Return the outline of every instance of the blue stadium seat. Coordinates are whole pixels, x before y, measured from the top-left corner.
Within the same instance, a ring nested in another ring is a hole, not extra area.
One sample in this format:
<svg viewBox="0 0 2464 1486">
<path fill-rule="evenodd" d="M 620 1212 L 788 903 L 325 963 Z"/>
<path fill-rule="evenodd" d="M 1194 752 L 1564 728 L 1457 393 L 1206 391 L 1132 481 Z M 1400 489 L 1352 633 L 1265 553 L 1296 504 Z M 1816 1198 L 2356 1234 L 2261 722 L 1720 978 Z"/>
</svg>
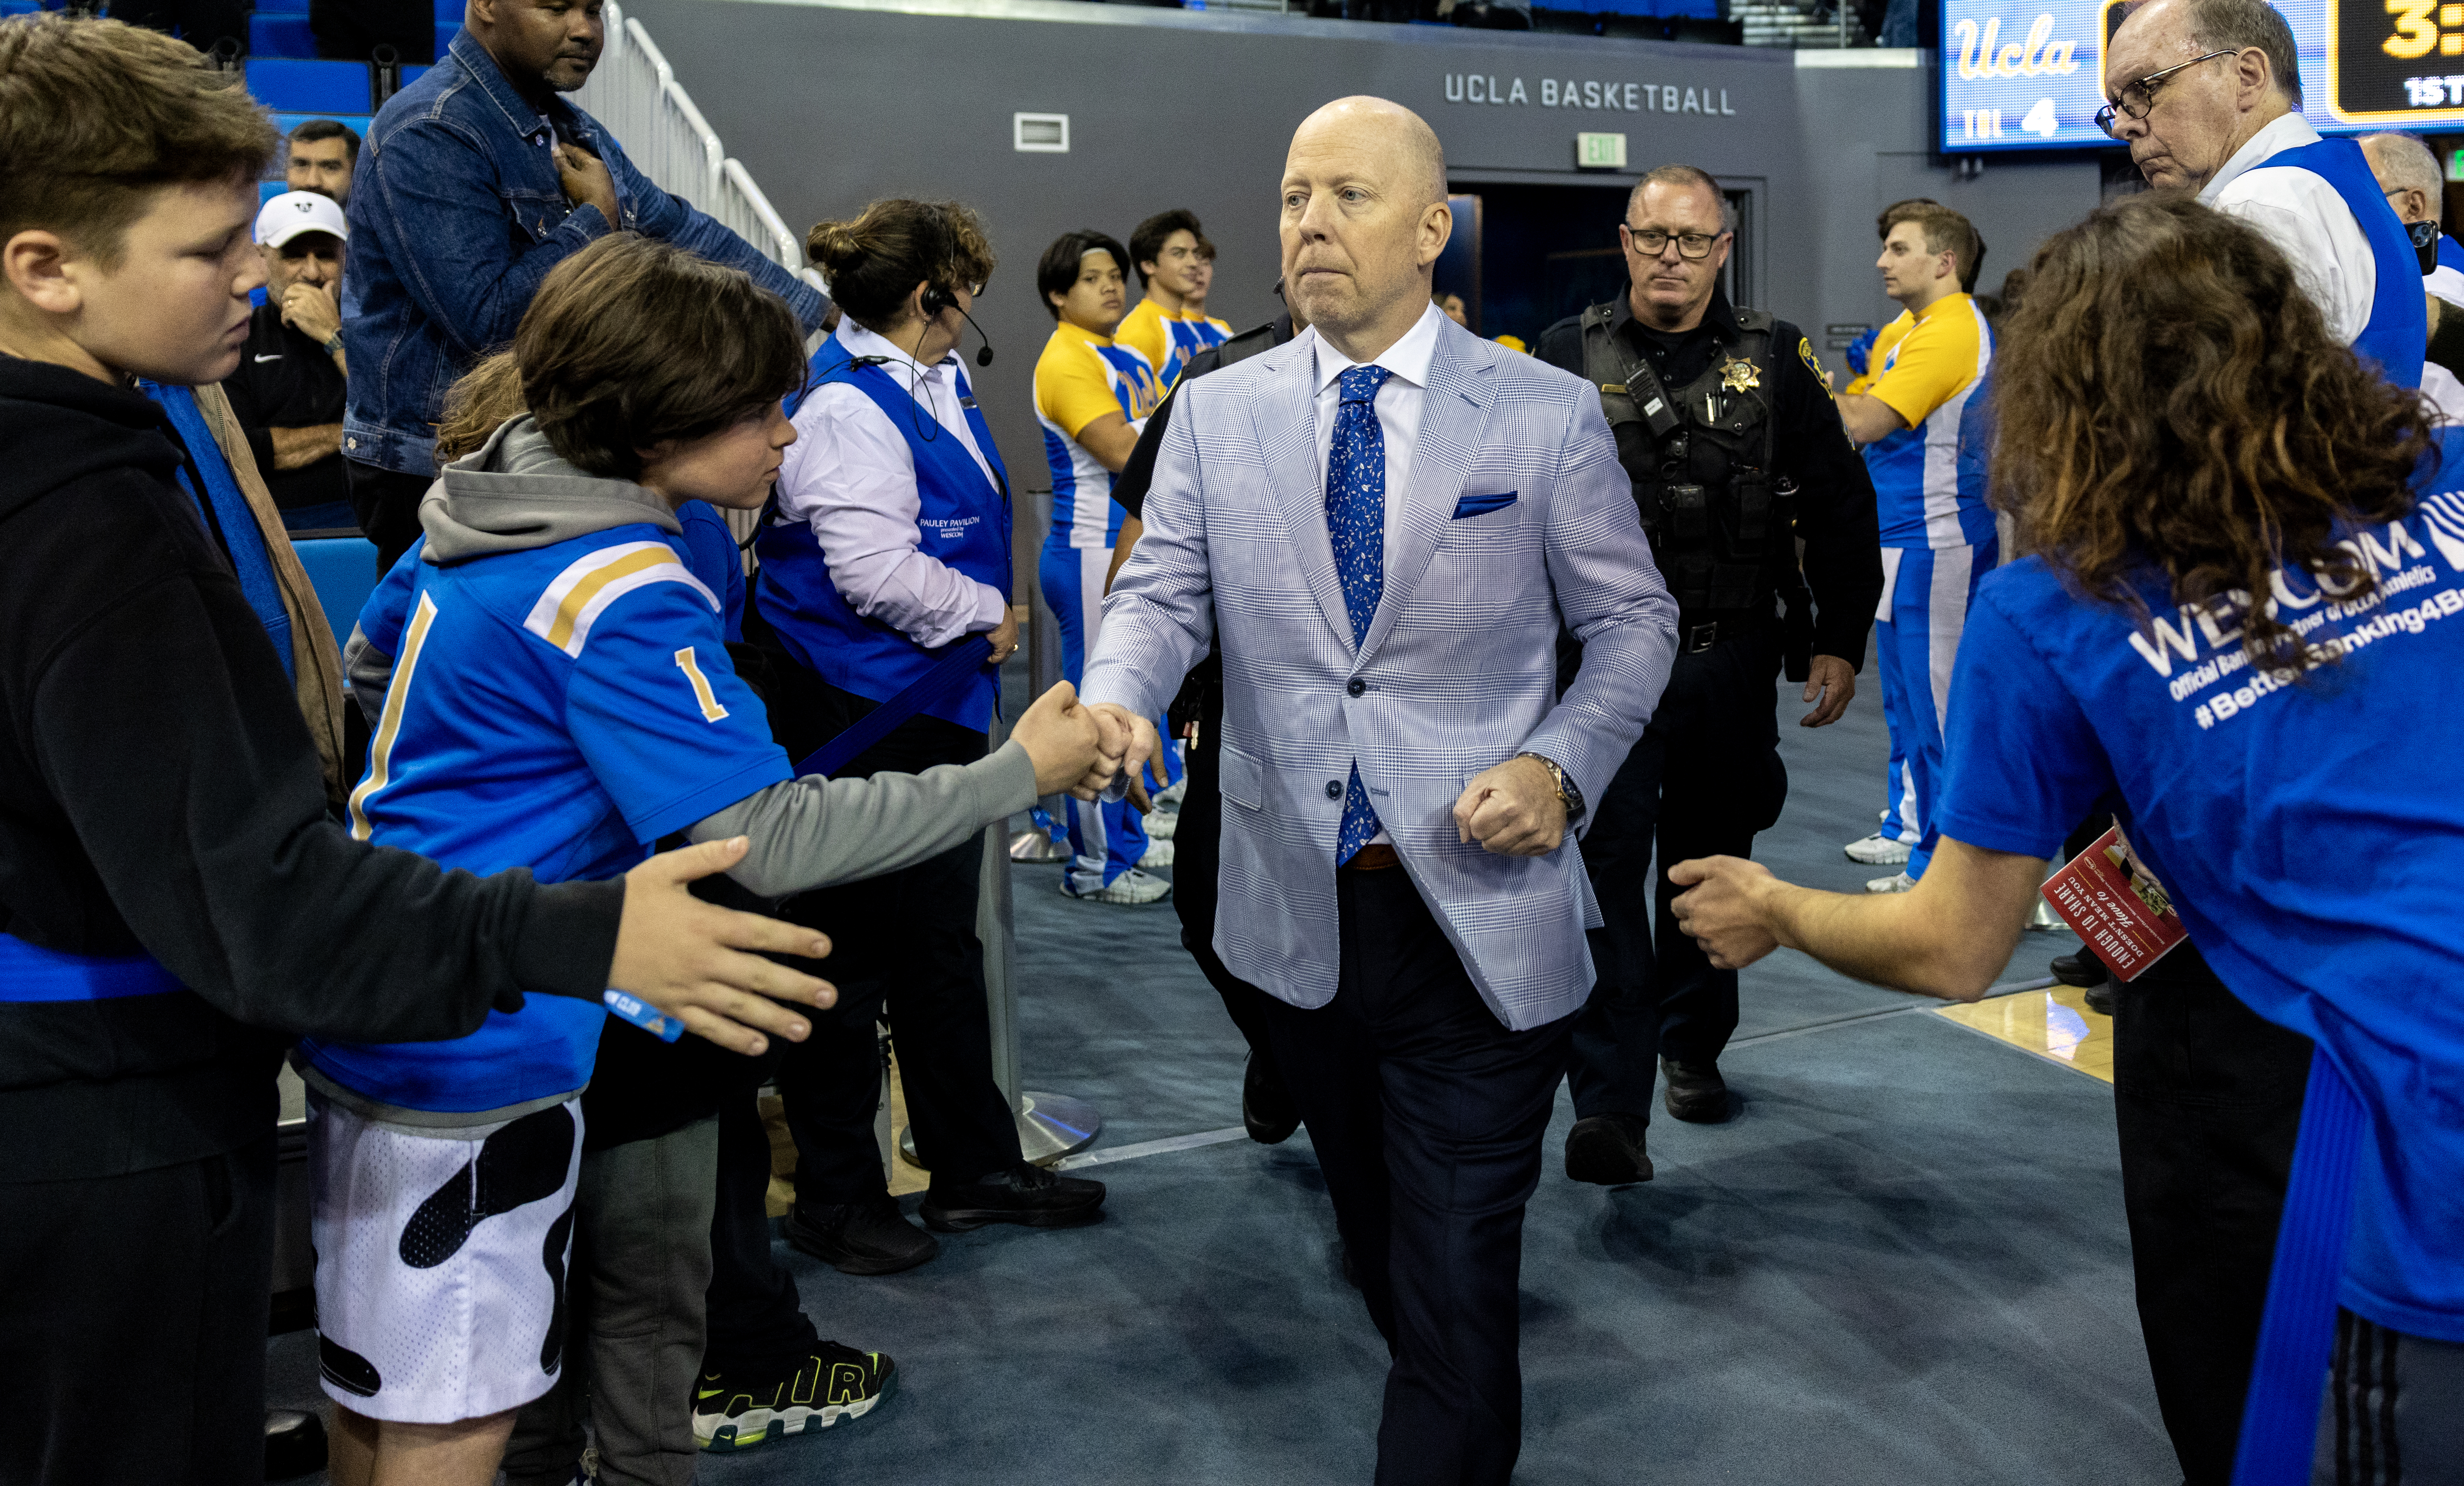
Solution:
<svg viewBox="0 0 2464 1486">
<path fill-rule="evenodd" d="M 368 110 L 370 95 L 368 67 L 362 62 L 278 58 L 250 59 L 245 67 L 248 91 L 267 107 L 280 112 L 320 114 L 363 114 Z"/>
<path fill-rule="evenodd" d="M 260 16 L 273 15 L 305 17 L 308 13 L 308 0 L 261 0 L 254 8 L 253 13 Z"/>
<path fill-rule="evenodd" d="M 36 13 L 43 8 L 36 0 L 0 0 L 0 18 L 11 17 L 16 15 Z"/>
<path fill-rule="evenodd" d="M 401 70 L 401 84 L 407 87 L 429 70 L 429 65 L 423 64 L 405 65 Z"/>
<path fill-rule="evenodd" d="M 253 57 L 307 59 L 317 57 L 316 40 L 305 14 L 270 14 L 260 11 L 252 16 L 250 24 L 250 50 Z"/>
<path fill-rule="evenodd" d="M 440 20 L 435 25 L 434 55 L 440 61 L 445 58 L 453 36 L 461 28 L 461 21 L 457 18 L 451 21 Z"/>
<path fill-rule="evenodd" d="M 316 590 L 339 645 L 346 641 L 378 579 L 375 545 L 362 536 L 296 540 L 294 545 Z"/>
<path fill-rule="evenodd" d="M 434 18 L 440 25 L 451 24 L 459 27 L 465 12 L 464 0 L 434 0 Z"/>
</svg>

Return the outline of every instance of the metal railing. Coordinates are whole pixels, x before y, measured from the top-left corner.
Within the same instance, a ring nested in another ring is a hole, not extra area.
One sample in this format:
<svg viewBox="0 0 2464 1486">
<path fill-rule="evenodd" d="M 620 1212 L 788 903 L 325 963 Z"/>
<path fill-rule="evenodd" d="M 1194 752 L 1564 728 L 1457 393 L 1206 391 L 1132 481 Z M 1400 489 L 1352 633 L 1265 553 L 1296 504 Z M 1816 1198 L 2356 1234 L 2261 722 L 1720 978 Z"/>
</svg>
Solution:
<svg viewBox="0 0 2464 1486">
<path fill-rule="evenodd" d="M 806 264 L 800 235 L 791 231 L 740 163 L 732 159 L 645 29 L 612 0 L 605 6 L 606 44 L 600 60 L 575 100 L 610 129 L 638 168 L 661 188 L 686 199 L 743 237 L 766 256 L 822 288 L 822 280 Z"/>
</svg>

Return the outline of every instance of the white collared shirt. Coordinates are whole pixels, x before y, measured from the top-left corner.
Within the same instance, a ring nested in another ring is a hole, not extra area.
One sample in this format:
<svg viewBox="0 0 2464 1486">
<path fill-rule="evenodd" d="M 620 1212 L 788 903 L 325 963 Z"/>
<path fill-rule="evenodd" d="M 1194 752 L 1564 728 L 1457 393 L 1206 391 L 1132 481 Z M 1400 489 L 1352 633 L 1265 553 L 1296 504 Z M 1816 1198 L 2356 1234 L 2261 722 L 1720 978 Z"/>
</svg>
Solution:
<svg viewBox="0 0 2464 1486">
<path fill-rule="evenodd" d="M 1432 302 L 1409 331 L 1369 363 L 1386 368 L 1392 374 L 1380 384 L 1373 404 L 1379 422 L 1386 465 L 1384 527 L 1386 551 L 1391 554 L 1408 483 L 1437 340 L 1446 317 Z M 1313 404 L 1320 489 L 1324 490 L 1340 402 L 1340 376 L 1357 364 L 1310 329 L 1317 388 Z M 1393 844 L 1392 833 L 1382 828 L 1366 844 Z"/>
<path fill-rule="evenodd" d="M 1386 535 L 1390 552 L 1409 478 L 1436 342 L 1446 317 L 1433 303 L 1405 335 L 1371 361 L 1392 373 L 1379 387 L 1374 405 L 1378 418 L 1386 461 Z M 1356 364 L 1310 329 L 1316 390 L 1314 401 L 1317 468 L 1323 491 L 1340 403 L 1340 375 Z"/>
<path fill-rule="evenodd" d="M 813 389 L 792 419 L 799 438 L 784 453 L 778 481 L 779 520 L 806 522 L 826 556 L 832 583 L 859 615 L 882 620 L 926 649 L 1000 626 L 1007 605 L 999 589 L 975 580 L 920 551 L 920 497 L 908 436 L 863 390 L 835 382 Z M 959 405 L 957 360 L 950 355 L 930 368 L 916 361 L 895 343 L 847 319 L 836 336 L 851 358 L 884 357 L 883 370 L 911 393 L 926 431 L 957 439 L 995 487 L 999 483 Z"/>
<path fill-rule="evenodd" d="M 2318 142 L 2321 137 L 2300 114 L 2289 112 L 2262 127 L 2213 175 L 2198 194 L 2199 202 L 2244 220 L 2270 239 L 2289 259 L 2302 287 L 2320 308 L 2333 336 L 2348 345 L 2366 328 L 2376 293 L 2376 264 L 2373 250 L 2350 208 L 2324 178 L 2304 169 L 2257 169 L 2278 153 Z"/>
</svg>

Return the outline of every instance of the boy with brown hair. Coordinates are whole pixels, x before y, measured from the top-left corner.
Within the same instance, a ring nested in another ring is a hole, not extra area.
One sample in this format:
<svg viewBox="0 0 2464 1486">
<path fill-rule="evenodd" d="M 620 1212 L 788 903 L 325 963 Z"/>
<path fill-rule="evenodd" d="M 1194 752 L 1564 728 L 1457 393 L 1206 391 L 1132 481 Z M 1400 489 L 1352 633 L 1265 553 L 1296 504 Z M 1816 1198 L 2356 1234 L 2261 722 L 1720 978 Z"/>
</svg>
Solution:
<svg viewBox="0 0 2464 1486">
<path fill-rule="evenodd" d="M 805 1034 L 803 1017 L 751 992 L 824 1005 L 826 987 L 743 950 L 825 953 L 817 934 L 693 901 L 684 884 L 738 860 L 742 842 L 716 842 L 646 863 L 622 881 L 541 886 L 518 870 L 482 879 L 350 841 L 329 817 L 321 764 L 267 629 L 286 606 L 260 570 L 234 571 L 240 534 L 205 496 L 196 455 L 130 379 L 209 385 L 233 367 L 263 269 L 250 238 L 257 177 L 275 142 L 265 115 L 185 43 L 120 24 L 43 15 L 0 21 L 0 1479 L 247 1482 L 260 1473 L 274 1194 L 275 1069 L 282 1043 L 300 1034 L 403 1039 L 456 1037 L 533 997 L 596 1006 L 616 986 L 737 1050 Z M 147 1396 L 142 1427 L 99 1427 L 95 1409 L 138 1385 Z"/>
<path fill-rule="evenodd" d="M 734 880 L 763 899 L 875 875 L 944 851 L 1085 776 L 1097 759 L 1098 729 L 1065 683 L 1036 702 L 1001 751 L 969 765 L 856 778 L 797 777 L 759 698 L 733 670 L 718 595 L 693 574 L 676 509 L 691 500 L 759 510 L 795 436 L 780 403 L 803 382 L 802 334 L 791 309 L 742 273 L 653 239 L 621 233 L 595 242 L 550 271 L 515 336 L 524 411 L 443 472 L 421 509 L 423 535 L 363 609 L 347 655 L 356 693 L 376 722 L 367 774 L 350 798 L 353 833 L 474 868 L 520 864 L 548 879 L 585 881 L 621 874 L 666 836 L 752 840 Z M 393 1477 L 484 1485 L 495 1475 L 517 1409 L 574 1380 L 566 1367 L 586 1361 L 603 1457 L 625 1480 L 689 1482 L 694 1454 L 689 1398 L 700 1359 L 717 1151 L 715 1098 L 693 1095 L 693 1070 L 591 1010 L 539 1001 L 454 1041 L 391 1045 L 308 1038 L 297 1061 L 308 1086 L 324 1388 L 337 1404 L 336 1486 Z M 846 1412 L 869 1410 L 890 1369 L 878 1354 L 858 1354 Z M 604 1056 L 632 1063 L 621 1094 L 585 1113 L 582 1096 Z M 618 1143 L 586 1139 L 604 1114 Z M 567 1347 L 567 1315 L 591 1321 Z"/>
</svg>

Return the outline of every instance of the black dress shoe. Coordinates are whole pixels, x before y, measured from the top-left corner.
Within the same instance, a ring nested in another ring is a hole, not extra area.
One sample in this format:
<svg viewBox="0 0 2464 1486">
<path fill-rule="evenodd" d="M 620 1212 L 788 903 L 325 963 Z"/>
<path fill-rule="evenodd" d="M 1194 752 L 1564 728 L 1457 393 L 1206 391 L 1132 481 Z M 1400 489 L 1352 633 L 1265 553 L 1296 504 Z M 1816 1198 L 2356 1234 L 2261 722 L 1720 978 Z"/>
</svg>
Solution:
<svg viewBox="0 0 2464 1486">
<path fill-rule="evenodd" d="M 2117 983 L 2109 979 L 2100 985 L 2084 990 L 2083 998 L 2089 1009 L 2108 1017 L 2116 1016 L 2116 1003 Z"/>
<path fill-rule="evenodd" d="M 2074 987 L 2092 988 L 2110 982 L 2110 971 L 2092 951 L 2082 947 L 2077 953 L 2056 957 L 2049 966 L 2050 972 L 2057 982 Z"/>
<path fill-rule="evenodd" d="M 940 1232 L 963 1232 L 1000 1221 L 1032 1227 L 1062 1227 L 1097 1219 L 1107 1191 L 1104 1184 L 1092 1180 L 1065 1176 L 1023 1161 L 1003 1170 L 991 1173 L 974 1182 L 934 1182 L 919 1211 L 927 1225 Z"/>
<path fill-rule="evenodd" d="M 1653 1180 L 1654 1170 L 1646 1149 L 1646 1121 L 1625 1114 L 1608 1114 L 1578 1119 L 1570 1131 L 1565 1146 L 1565 1172 L 1572 1181 L 1616 1186 Z"/>
<path fill-rule="evenodd" d="M 1245 1068 L 1242 1104 L 1243 1123 L 1249 1137 L 1255 1142 L 1270 1146 L 1280 1144 L 1293 1134 L 1301 1123 L 1296 1104 L 1272 1062 L 1251 1052 Z"/>
<path fill-rule="evenodd" d="M 265 1416 L 265 1450 L 264 1475 L 269 1482 L 293 1479 L 325 1468 L 328 1456 L 328 1440 L 321 1419 L 316 1413 L 283 1410 L 268 1411 Z"/>
<path fill-rule="evenodd" d="M 885 1194 L 877 1199 L 856 1204 L 799 1204 L 784 1220 L 784 1233 L 789 1244 L 848 1275 L 868 1276 L 891 1274 L 911 1269 L 937 1256 L 938 1240 L 907 1221 L 894 1199 Z"/>
<path fill-rule="evenodd" d="M 1663 1058 L 1661 1066 L 1667 1084 L 1662 1101 L 1673 1117 L 1691 1123 L 1723 1123 L 1731 1117 L 1731 1109 L 1727 1087 L 1715 1063 L 1691 1065 Z"/>
</svg>

